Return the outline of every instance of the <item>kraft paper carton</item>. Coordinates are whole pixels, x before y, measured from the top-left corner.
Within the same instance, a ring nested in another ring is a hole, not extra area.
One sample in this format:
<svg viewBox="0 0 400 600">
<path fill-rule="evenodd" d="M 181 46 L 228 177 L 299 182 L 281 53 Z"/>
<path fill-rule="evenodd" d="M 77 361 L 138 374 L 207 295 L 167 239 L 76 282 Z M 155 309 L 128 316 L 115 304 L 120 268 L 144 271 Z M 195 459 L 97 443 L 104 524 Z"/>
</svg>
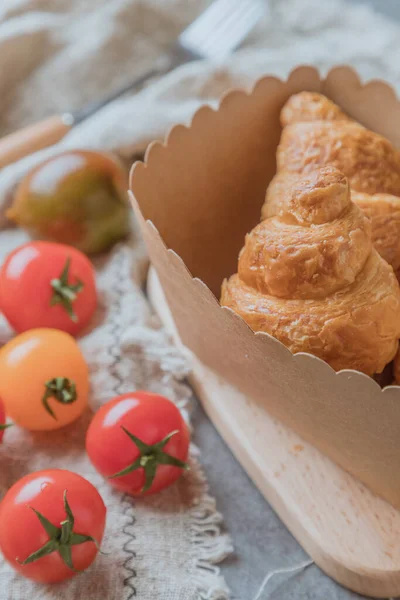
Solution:
<svg viewBox="0 0 400 600">
<path fill-rule="evenodd" d="M 313 67 L 299 67 L 285 82 L 271 76 L 260 79 L 251 92 L 233 91 L 224 96 L 218 111 L 205 106 L 198 111 L 189 127 L 178 125 L 172 129 L 164 144 L 154 142 L 148 150 L 144 163 L 135 163 L 131 175 L 132 199 L 152 263 L 156 269 L 182 341 L 202 362 L 243 392 L 251 403 L 260 403 L 270 414 L 283 422 L 396 507 L 400 509 L 400 388 L 392 385 L 383 389 L 371 378 L 352 369 L 336 373 L 322 360 L 304 353 L 293 355 L 279 342 L 267 334 L 254 332 L 230 310 L 220 306 L 218 301 L 222 280 L 237 271 L 237 259 L 246 234 L 258 223 L 266 189 L 276 170 L 275 155 L 281 132 L 278 114 L 289 96 L 303 90 L 322 92 L 363 125 L 385 136 L 400 148 L 400 103 L 391 87 L 379 81 L 362 84 L 354 71 L 346 67 L 335 68 L 323 79 Z"/>
</svg>

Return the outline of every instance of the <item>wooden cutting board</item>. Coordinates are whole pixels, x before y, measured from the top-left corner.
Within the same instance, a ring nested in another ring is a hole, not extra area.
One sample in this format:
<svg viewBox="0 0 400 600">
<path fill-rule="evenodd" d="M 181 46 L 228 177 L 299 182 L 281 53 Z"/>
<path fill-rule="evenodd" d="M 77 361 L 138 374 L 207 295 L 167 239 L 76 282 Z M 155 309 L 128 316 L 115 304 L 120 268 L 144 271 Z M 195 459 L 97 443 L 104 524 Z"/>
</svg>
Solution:
<svg viewBox="0 0 400 600">
<path fill-rule="evenodd" d="M 223 380 L 192 355 L 193 368 L 190 380 L 209 417 L 240 463 L 288 528 L 321 569 L 344 586 L 366 596 L 384 598 L 400 596 L 400 512 L 383 500 L 372 494 L 367 488 L 290 430 L 275 420 L 260 406 L 250 402 L 243 394 Z M 155 269 L 150 269 L 148 281 L 148 294 L 155 310 L 177 345 L 182 346 Z"/>
</svg>

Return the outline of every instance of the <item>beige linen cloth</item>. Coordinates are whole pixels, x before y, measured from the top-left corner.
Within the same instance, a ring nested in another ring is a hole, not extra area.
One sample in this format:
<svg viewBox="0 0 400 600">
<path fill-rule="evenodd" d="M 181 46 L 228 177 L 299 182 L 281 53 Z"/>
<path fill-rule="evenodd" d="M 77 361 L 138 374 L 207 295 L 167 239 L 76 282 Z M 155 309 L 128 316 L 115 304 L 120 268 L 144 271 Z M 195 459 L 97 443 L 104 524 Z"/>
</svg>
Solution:
<svg viewBox="0 0 400 600">
<path fill-rule="evenodd" d="M 19 577 L 0 559 L 0 600 L 36 600 L 84 598 L 88 600 L 127 600 L 135 597 L 145 600 L 226 600 L 231 596 L 216 564 L 231 551 L 231 541 L 220 529 L 221 521 L 197 461 L 198 451 L 192 447 L 192 471 L 170 490 L 153 498 L 138 501 L 116 492 L 94 472 L 85 454 L 83 442 L 90 415 L 74 425 L 54 434 L 30 434 L 15 427 L 8 431 L 0 453 L 0 496 L 19 478 L 30 471 L 48 467 L 70 468 L 96 484 L 109 509 L 103 549 L 110 554 L 99 557 L 89 571 L 60 586 L 38 586 Z M 269 73 L 284 76 L 298 63 L 312 63 L 324 70 L 336 63 L 352 63 L 363 77 L 383 77 L 398 87 L 400 81 L 399 27 L 363 7 L 346 5 L 340 0 L 275 0 L 271 9 L 234 58 L 220 66 L 198 61 L 178 69 L 135 95 L 125 96 L 74 129 L 58 147 L 43 151 L 3 170 L 0 174 L 0 209 L 8 202 L 14 185 L 29 167 L 63 147 L 109 148 L 129 160 L 141 154 L 151 140 L 162 137 L 173 122 L 187 122 L 199 106 L 206 102 L 215 105 L 222 92 L 232 86 L 249 86 L 260 74 Z M 1 135 L 48 115 L 78 108 L 138 76 L 157 59 L 176 36 L 208 3 L 204 0 L 0 0 L 0 131 Z M 150 311 L 141 289 L 147 260 L 136 235 L 129 243 L 119 245 L 106 257 L 96 259 L 100 304 L 93 327 L 79 341 L 90 366 L 92 387 L 91 410 L 118 394 L 144 388 L 169 395 L 186 413 L 191 393 L 184 381 L 188 371 L 188 361 L 173 346 Z M 14 247 L 26 239 L 22 232 L 6 227 L 0 232 L 0 261 Z M 0 342 L 4 342 L 12 335 L 5 322 L 0 322 Z M 257 598 L 266 598 L 263 585 Z"/>
</svg>

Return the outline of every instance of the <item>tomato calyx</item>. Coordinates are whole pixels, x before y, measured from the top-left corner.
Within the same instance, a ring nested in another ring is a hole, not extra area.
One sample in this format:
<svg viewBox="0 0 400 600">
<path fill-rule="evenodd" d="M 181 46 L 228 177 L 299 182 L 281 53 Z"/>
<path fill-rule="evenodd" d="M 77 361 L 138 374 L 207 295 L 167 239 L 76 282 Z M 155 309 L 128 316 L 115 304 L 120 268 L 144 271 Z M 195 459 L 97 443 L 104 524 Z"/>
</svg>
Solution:
<svg viewBox="0 0 400 600">
<path fill-rule="evenodd" d="M 78 396 L 77 397 L 76 385 L 71 379 L 64 377 L 55 377 L 45 383 L 45 392 L 42 399 L 42 402 L 47 412 L 57 421 L 57 417 L 48 403 L 49 398 L 53 398 L 62 404 L 70 404 L 76 401 Z"/>
<path fill-rule="evenodd" d="M 48 542 L 31 554 L 23 561 L 16 560 L 22 565 L 26 565 L 36 561 L 43 557 L 58 551 L 65 565 L 74 572 L 78 572 L 74 567 L 72 559 L 72 546 L 79 545 L 88 542 L 93 542 L 99 550 L 99 544 L 92 536 L 79 534 L 73 531 L 74 525 L 74 516 L 67 500 L 67 490 L 65 490 L 63 497 L 65 513 L 67 518 L 60 523 L 61 527 L 55 526 L 42 514 L 33 507 L 29 507 L 37 516 L 39 520 L 49 537 Z"/>
<path fill-rule="evenodd" d="M 61 304 L 64 308 L 73 322 L 77 322 L 78 318 L 73 309 L 73 303 L 76 299 L 78 294 L 82 291 L 84 285 L 82 281 L 78 280 L 76 284 L 72 284 L 68 282 L 69 272 L 71 259 L 68 257 L 62 272 L 59 278 L 53 279 L 50 283 L 53 290 L 53 294 L 50 303 L 52 307 L 57 304 Z"/>
<path fill-rule="evenodd" d="M 165 452 L 164 448 L 171 438 L 180 431 L 176 430 L 170 433 L 159 442 L 153 445 L 149 445 L 145 443 L 122 426 L 121 428 L 136 446 L 140 453 L 139 457 L 130 465 L 117 473 L 109 477 L 111 479 L 127 475 L 143 467 L 145 475 L 145 481 L 144 485 L 140 491 L 142 493 L 148 491 L 151 487 L 155 478 L 158 466 L 163 465 L 168 465 L 177 467 L 185 470 L 189 470 L 189 465 L 185 462 Z"/>
</svg>

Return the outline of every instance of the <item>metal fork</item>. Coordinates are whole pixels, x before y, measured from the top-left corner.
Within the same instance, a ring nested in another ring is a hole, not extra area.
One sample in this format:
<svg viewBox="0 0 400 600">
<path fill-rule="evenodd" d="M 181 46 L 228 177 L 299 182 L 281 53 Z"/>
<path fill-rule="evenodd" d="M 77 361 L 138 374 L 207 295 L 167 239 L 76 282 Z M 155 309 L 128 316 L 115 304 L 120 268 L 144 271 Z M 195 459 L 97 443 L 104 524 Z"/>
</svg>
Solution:
<svg viewBox="0 0 400 600">
<path fill-rule="evenodd" d="M 0 139 L 0 168 L 36 151 L 56 143 L 61 140 L 72 127 L 80 123 L 111 102 L 129 91 L 135 91 L 151 78 L 163 74 L 184 63 L 199 59 L 223 60 L 237 48 L 256 24 L 264 12 L 266 0 L 215 0 L 199 17 L 182 32 L 168 53 L 158 61 L 152 69 L 110 95 L 85 107 L 79 111 L 51 117 Z"/>
</svg>

